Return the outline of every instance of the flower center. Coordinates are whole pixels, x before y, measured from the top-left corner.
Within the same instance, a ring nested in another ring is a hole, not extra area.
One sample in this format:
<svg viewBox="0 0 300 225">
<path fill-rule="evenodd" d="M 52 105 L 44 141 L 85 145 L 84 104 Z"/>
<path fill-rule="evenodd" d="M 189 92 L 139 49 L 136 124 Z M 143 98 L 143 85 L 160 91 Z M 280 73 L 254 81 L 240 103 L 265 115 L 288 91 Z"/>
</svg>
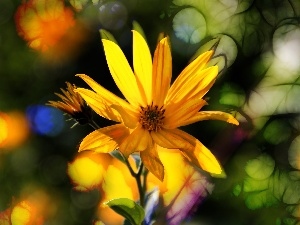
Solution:
<svg viewBox="0 0 300 225">
<path fill-rule="evenodd" d="M 160 108 L 152 103 L 153 104 L 146 106 L 148 107 L 143 107 L 141 106 L 140 116 L 139 121 L 143 128 L 151 132 L 152 131 L 156 131 L 160 130 L 163 124 L 164 115 L 165 109 L 164 110 L 162 105 Z"/>
</svg>

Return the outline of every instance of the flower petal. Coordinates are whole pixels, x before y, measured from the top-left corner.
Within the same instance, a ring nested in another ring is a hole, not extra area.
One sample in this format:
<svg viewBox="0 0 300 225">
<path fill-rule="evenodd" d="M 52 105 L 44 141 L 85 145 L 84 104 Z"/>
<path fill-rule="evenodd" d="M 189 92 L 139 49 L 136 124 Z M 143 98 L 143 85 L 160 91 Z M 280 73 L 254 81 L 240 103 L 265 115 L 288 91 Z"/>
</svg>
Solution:
<svg viewBox="0 0 300 225">
<path fill-rule="evenodd" d="M 77 88 L 76 90 L 87 103 L 96 113 L 105 118 L 118 122 L 122 122 L 122 119 L 119 113 L 115 110 L 110 107 L 105 100 L 101 98 L 98 94 L 90 90 L 82 88 Z"/>
<path fill-rule="evenodd" d="M 172 60 L 171 53 L 167 38 L 163 38 L 158 44 L 155 51 L 153 61 L 153 70 L 152 95 L 154 105 L 162 106 L 163 104 L 169 89 L 172 75 Z"/>
<path fill-rule="evenodd" d="M 130 154 L 134 153 L 132 152 L 142 151 L 149 147 L 150 144 L 151 146 L 151 137 L 148 131 L 138 126 L 123 142 L 122 140 L 122 144 L 119 147 L 119 151 L 122 153 L 125 158 L 128 158 Z"/>
<path fill-rule="evenodd" d="M 162 129 L 157 132 L 151 132 L 151 136 L 156 144 L 157 144 L 162 147 L 170 149 L 184 149 L 188 148 L 188 149 L 192 148 L 191 144 L 175 133 L 174 129 Z"/>
<path fill-rule="evenodd" d="M 78 76 L 82 79 L 98 94 L 101 99 L 107 103 L 107 105 L 117 104 L 121 106 L 127 110 L 133 110 L 131 105 L 123 99 L 117 96 L 108 90 L 103 87 L 88 76 L 84 74 L 77 74 L 77 76 Z"/>
<path fill-rule="evenodd" d="M 121 115 L 122 119 L 122 123 L 127 127 L 131 129 L 132 129 L 136 128 L 138 123 L 139 113 L 136 113 L 129 110 L 125 110 L 122 106 L 118 105 L 111 105 L 111 108 L 114 109 Z"/>
<path fill-rule="evenodd" d="M 210 173 L 216 174 L 220 174 L 222 173 L 222 169 L 219 162 L 211 152 L 211 151 L 204 146 L 199 140 L 195 139 L 196 144 L 193 150 L 192 151 L 190 150 L 182 149 L 184 155 L 194 164 L 198 166 L 204 170 Z"/>
<path fill-rule="evenodd" d="M 140 153 L 141 159 L 147 169 L 161 181 L 163 181 L 164 177 L 164 167 L 159 157 L 157 150 L 157 146 L 156 144 L 152 144 L 148 146 L 148 148 L 141 152 Z"/>
<path fill-rule="evenodd" d="M 174 96 L 190 78 L 192 76 L 202 70 L 206 65 L 208 61 L 209 61 L 213 54 L 213 51 L 207 51 L 200 55 L 185 68 L 180 74 L 174 82 L 171 87 L 168 94 L 166 103 L 167 102 L 169 102 Z"/>
<path fill-rule="evenodd" d="M 90 150 L 97 152 L 107 153 L 112 151 L 117 148 L 122 141 L 128 136 L 129 136 L 129 129 L 127 128 L 122 124 L 118 124 L 114 125 L 98 129 L 98 130 L 94 131 L 85 137 L 80 144 L 79 149 L 79 151 Z"/>
<path fill-rule="evenodd" d="M 205 100 L 201 99 L 194 99 L 187 101 L 183 104 L 175 104 L 167 105 L 165 113 L 164 126 L 164 128 L 171 129 L 173 129 L 183 125 L 186 120 L 188 120 L 196 114 L 203 106 L 207 104 Z"/>
<path fill-rule="evenodd" d="M 120 48 L 114 42 L 104 39 L 102 39 L 103 44 L 107 62 L 110 72 L 116 84 L 125 97 L 130 103 L 132 105 L 136 107 L 146 104 L 145 99 L 143 99 L 142 95 L 138 86 L 137 81 L 129 64 L 125 56 Z"/>
<path fill-rule="evenodd" d="M 177 92 L 172 95 L 168 95 L 169 99 L 168 97 L 169 102 L 181 103 L 187 101 L 188 99 L 195 98 L 202 98 L 208 91 L 214 83 L 217 75 L 218 75 L 218 68 L 217 66 L 213 66 L 203 70 L 195 72 L 194 74 L 191 74 L 189 78 L 182 84 L 181 88 Z"/>
<path fill-rule="evenodd" d="M 142 36 L 141 34 L 134 30 L 133 31 L 133 62 L 134 70 L 139 88 L 141 93 L 143 94 L 147 104 L 151 104 L 152 100 L 152 65 L 151 54 L 147 44 L 145 40 Z"/>
<path fill-rule="evenodd" d="M 202 112 L 198 112 L 197 114 L 190 118 L 184 121 L 182 121 L 181 126 L 182 126 L 194 123 L 199 121 L 208 120 L 219 120 L 227 122 L 235 125 L 239 125 L 239 123 L 231 114 L 220 111 L 200 111 Z"/>
<path fill-rule="evenodd" d="M 222 174 L 222 169 L 219 163 L 212 153 L 199 141 L 195 138 L 185 132 L 178 129 L 173 129 L 171 130 L 161 130 L 158 132 L 152 132 L 151 135 L 154 141 L 159 145 L 165 148 L 177 149 L 176 148 L 180 149 L 187 159 L 197 166 L 208 172 L 216 174 Z"/>
</svg>

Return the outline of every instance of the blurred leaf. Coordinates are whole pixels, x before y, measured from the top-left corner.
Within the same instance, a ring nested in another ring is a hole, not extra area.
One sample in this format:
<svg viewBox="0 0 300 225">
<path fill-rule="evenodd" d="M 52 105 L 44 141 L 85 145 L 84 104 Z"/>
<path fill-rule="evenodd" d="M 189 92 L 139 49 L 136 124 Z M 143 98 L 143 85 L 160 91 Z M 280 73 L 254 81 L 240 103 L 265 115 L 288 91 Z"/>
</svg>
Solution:
<svg viewBox="0 0 300 225">
<path fill-rule="evenodd" d="M 293 171 L 289 172 L 289 175 L 292 180 L 300 180 L 300 171 Z"/>
<path fill-rule="evenodd" d="M 268 207 L 273 205 L 278 202 L 278 201 L 270 191 L 266 190 L 265 191 L 261 191 L 256 193 L 249 193 L 246 198 L 245 201 L 246 204 L 249 209 L 256 209 L 264 207 Z"/>
<path fill-rule="evenodd" d="M 248 175 L 253 178 L 258 180 L 262 180 L 267 178 L 272 174 L 274 170 L 275 164 L 274 160 L 269 156 L 267 154 L 263 154 L 261 155 L 255 159 L 250 160 L 246 165 L 245 170 Z"/>
<path fill-rule="evenodd" d="M 218 65 L 219 69 L 219 71 L 225 70 L 232 65 L 236 58 L 238 53 L 237 46 L 233 39 L 227 35 L 223 35 L 219 34 L 220 35 L 217 35 L 211 40 L 205 43 L 203 43 L 193 56 L 191 60 L 195 59 L 196 57 L 205 52 L 209 50 L 214 50 L 214 54 L 212 58 L 209 62 L 208 66 Z"/>
<path fill-rule="evenodd" d="M 295 17 L 295 11 L 296 9 L 292 3 L 292 1 L 286 0 L 266 0 L 264 1 L 260 1 L 256 2 L 258 3 L 257 5 L 261 12 L 266 22 L 275 27 L 276 26 L 283 20 L 287 18 Z"/>
<path fill-rule="evenodd" d="M 136 203 L 132 200 L 125 198 L 117 198 L 119 199 L 114 199 L 109 201 L 105 203 L 107 205 L 114 210 L 114 211 L 123 216 L 130 221 L 132 225 L 140 225 L 144 219 L 145 213 L 142 207 Z"/>
<path fill-rule="evenodd" d="M 70 4 L 78 11 L 82 10 L 84 6 L 85 6 L 88 1 L 89 0 L 70 0 Z"/>
<path fill-rule="evenodd" d="M 261 18 L 260 13 L 255 6 L 253 7 L 252 1 L 233 1 L 211 0 L 204 0 L 200 1 L 190 0 L 173 0 L 173 4 L 180 6 L 190 6 L 195 7 L 196 10 L 201 13 L 205 19 L 207 36 L 215 36 L 220 34 L 224 34 L 229 36 L 239 44 L 242 48 L 246 54 L 255 53 L 261 50 L 261 43 L 264 39 L 264 35 L 268 34 L 267 32 L 263 33 L 260 26 Z M 194 18 L 190 18 L 190 22 L 185 22 L 188 24 L 194 23 Z"/>
<path fill-rule="evenodd" d="M 292 174 L 275 168 L 275 164 L 273 159 L 269 155 L 263 154 L 254 159 L 249 160 L 245 168 L 247 175 L 242 186 L 238 184 L 233 190 L 233 192 L 237 197 L 242 192 L 245 199 L 245 203 L 249 209 L 258 209 L 264 207 L 269 207 L 280 202 L 290 205 L 298 204 L 300 200 L 300 180 L 290 175 Z M 281 221 L 283 219 L 277 218 Z"/>
<path fill-rule="evenodd" d="M 290 136 L 292 132 L 288 124 L 287 124 L 282 121 L 278 120 L 275 120 L 268 124 L 263 134 L 264 137 L 268 142 L 273 144 L 276 145 L 282 142 L 287 140 Z"/>
<path fill-rule="evenodd" d="M 290 146 L 288 154 L 288 158 L 290 165 L 296 169 L 300 170 L 300 136 L 297 136 L 292 142 Z"/>
<path fill-rule="evenodd" d="M 268 189 L 269 185 L 269 179 L 259 180 L 254 179 L 251 177 L 246 177 L 244 180 L 243 187 L 243 191 L 246 192 L 252 192 L 263 191 L 267 189 Z"/>
<path fill-rule="evenodd" d="M 221 91 L 221 96 L 219 102 L 224 105 L 226 105 L 240 107 L 245 103 L 245 94 L 242 89 L 235 85 L 226 83 L 222 88 Z"/>
<path fill-rule="evenodd" d="M 233 190 L 233 194 L 236 196 L 239 196 L 242 190 L 242 189 L 241 185 L 236 185 Z"/>
<path fill-rule="evenodd" d="M 200 42 L 206 35 L 206 23 L 205 19 L 201 13 L 195 9 L 193 8 L 185 8 L 177 13 L 174 17 L 173 20 L 173 27 L 176 37 L 181 40 L 187 43 L 195 44 Z"/>
</svg>

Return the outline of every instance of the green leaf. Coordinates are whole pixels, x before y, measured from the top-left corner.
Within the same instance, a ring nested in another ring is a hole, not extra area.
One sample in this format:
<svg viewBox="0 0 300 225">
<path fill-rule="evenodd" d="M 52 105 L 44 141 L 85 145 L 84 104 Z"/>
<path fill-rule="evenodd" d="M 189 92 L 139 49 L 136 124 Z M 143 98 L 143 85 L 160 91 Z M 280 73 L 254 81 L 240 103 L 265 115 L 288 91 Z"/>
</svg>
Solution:
<svg viewBox="0 0 300 225">
<path fill-rule="evenodd" d="M 82 10 L 84 6 L 85 6 L 88 1 L 89 0 L 70 0 L 70 4 L 78 11 Z"/>
<path fill-rule="evenodd" d="M 117 42 L 111 33 L 103 29 L 100 29 L 99 31 L 102 39 L 110 40 L 111 41 L 117 44 Z"/>
<path fill-rule="evenodd" d="M 276 145 L 285 141 L 290 137 L 292 131 L 289 125 L 283 121 L 277 120 L 275 120 L 268 124 L 265 130 L 263 135 L 266 140 L 270 143 Z"/>
<path fill-rule="evenodd" d="M 255 159 L 250 160 L 247 164 L 245 168 L 246 173 L 251 177 L 258 180 L 262 180 L 267 178 L 272 174 L 274 170 L 275 164 L 274 160 L 269 156 L 265 154 L 263 154 L 261 155 Z"/>
<path fill-rule="evenodd" d="M 289 149 L 288 155 L 288 159 L 291 166 L 296 169 L 300 170 L 300 140 L 300 136 L 297 136 L 292 142 Z"/>
<path fill-rule="evenodd" d="M 132 225 L 140 225 L 144 219 L 145 215 L 144 209 L 142 207 L 132 200 L 125 198 L 117 198 L 119 199 L 114 199 L 107 202 L 105 204 L 115 211 L 117 213 L 121 215 L 127 219 L 128 220 L 129 220 Z"/>
<path fill-rule="evenodd" d="M 273 205 L 277 203 L 278 201 L 278 199 L 274 197 L 274 195 L 269 190 L 265 190 L 265 191 L 251 193 L 246 196 L 245 203 L 249 209 L 258 209 L 264 207 L 268 207 Z"/>
</svg>

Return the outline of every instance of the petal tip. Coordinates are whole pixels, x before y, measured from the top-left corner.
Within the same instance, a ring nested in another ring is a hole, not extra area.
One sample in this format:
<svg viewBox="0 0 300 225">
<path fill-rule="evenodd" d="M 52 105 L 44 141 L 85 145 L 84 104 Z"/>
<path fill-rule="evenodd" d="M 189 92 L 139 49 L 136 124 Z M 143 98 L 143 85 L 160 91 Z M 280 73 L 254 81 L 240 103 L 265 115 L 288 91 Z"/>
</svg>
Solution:
<svg viewBox="0 0 300 225">
<path fill-rule="evenodd" d="M 239 125 L 239 123 L 236 119 L 232 117 L 233 118 L 229 118 L 227 121 L 227 122 L 235 125 Z"/>
</svg>

